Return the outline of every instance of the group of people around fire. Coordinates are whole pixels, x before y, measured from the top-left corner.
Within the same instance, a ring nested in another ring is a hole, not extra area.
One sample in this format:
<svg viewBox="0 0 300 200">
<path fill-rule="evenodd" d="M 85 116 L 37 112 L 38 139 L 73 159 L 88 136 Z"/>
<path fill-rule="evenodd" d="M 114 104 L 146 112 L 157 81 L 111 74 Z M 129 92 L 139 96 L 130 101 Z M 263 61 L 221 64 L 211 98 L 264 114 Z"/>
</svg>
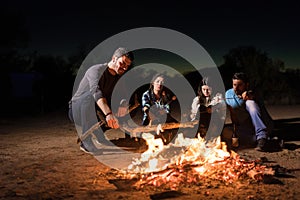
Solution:
<svg viewBox="0 0 300 200">
<path fill-rule="evenodd" d="M 254 144 L 257 151 L 265 151 L 267 139 L 272 130 L 272 120 L 268 114 L 261 99 L 256 94 L 249 84 L 249 79 L 244 72 L 239 72 L 232 75 L 232 87 L 225 92 L 225 98 L 219 92 L 214 96 L 209 77 L 204 77 L 199 81 L 199 85 L 196 96 L 192 101 L 189 117 L 189 121 L 197 121 L 199 122 L 195 131 L 195 137 L 200 137 L 205 138 L 208 130 L 212 125 L 211 118 L 213 112 L 225 112 L 214 108 L 223 103 L 228 108 L 233 126 L 230 137 L 238 137 L 243 141 Z M 116 84 L 120 78 L 132 65 L 134 61 L 134 56 L 132 51 L 128 51 L 126 48 L 120 47 L 113 54 L 111 60 L 107 63 L 94 65 L 87 70 L 69 104 L 69 117 L 75 124 L 80 136 L 84 135 L 92 126 L 100 121 L 105 121 L 100 126 L 102 131 L 98 130 L 95 134 L 100 144 L 103 139 L 103 133 L 109 129 L 116 129 L 120 128 L 120 119 L 128 114 L 128 104 L 120 104 L 117 110 L 112 109 L 112 93 Z M 163 123 L 180 123 L 172 116 L 171 109 L 171 104 L 177 97 L 173 95 L 164 86 L 166 78 L 163 74 L 157 73 L 151 80 L 149 89 L 142 94 L 141 104 L 142 118 L 141 126 L 157 125 Z M 98 150 L 92 140 L 92 134 L 79 141 L 80 149 L 86 152 L 92 153 Z M 169 130 L 164 130 L 161 134 L 167 145 L 176 136 L 178 129 L 173 129 Z"/>
</svg>

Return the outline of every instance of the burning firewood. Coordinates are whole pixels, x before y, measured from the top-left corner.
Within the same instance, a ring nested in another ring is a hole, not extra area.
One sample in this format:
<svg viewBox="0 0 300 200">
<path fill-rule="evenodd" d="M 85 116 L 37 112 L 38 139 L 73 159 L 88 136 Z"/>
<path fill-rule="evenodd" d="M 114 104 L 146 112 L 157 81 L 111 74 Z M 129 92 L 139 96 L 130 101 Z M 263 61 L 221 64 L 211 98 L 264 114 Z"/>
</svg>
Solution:
<svg viewBox="0 0 300 200">
<path fill-rule="evenodd" d="M 243 159 L 236 153 L 234 151 L 228 152 L 225 144 L 218 138 L 213 141 L 208 142 L 201 138 L 184 138 L 180 133 L 173 144 L 158 146 L 155 145 L 158 140 L 150 137 L 146 139 L 147 143 L 150 144 L 148 150 L 142 154 L 140 159 L 136 159 L 127 169 L 121 173 L 124 179 L 132 180 L 133 179 L 138 180 L 131 186 L 137 188 L 142 188 L 146 186 L 165 187 L 172 190 L 177 188 L 183 184 L 196 184 L 205 180 L 215 180 L 227 183 L 232 183 L 240 179 L 248 177 L 257 181 L 263 180 L 264 176 L 270 176 L 274 175 L 273 169 L 262 165 L 257 161 L 247 161 Z"/>
</svg>

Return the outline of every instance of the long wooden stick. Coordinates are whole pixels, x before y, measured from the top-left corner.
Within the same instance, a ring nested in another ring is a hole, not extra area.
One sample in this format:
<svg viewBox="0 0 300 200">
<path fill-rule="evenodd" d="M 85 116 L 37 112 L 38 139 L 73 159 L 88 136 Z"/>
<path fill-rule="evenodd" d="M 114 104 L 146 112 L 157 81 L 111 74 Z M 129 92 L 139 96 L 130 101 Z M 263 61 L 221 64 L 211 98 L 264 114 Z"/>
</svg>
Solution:
<svg viewBox="0 0 300 200">
<path fill-rule="evenodd" d="M 99 115 L 98 113 L 97 113 L 101 120 L 95 124 L 84 133 L 80 136 L 79 135 L 78 142 L 85 140 L 89 135 L 93 134 L 94 131 L 98 129 L 103 125 L 107 123 L 106 122 L 105 119 L 102 118 L 100 113 Z M 135 109 L 140 105 L 138 101 L 137 102 L 137 98 L 135 98 L 135 104 L 132 106 L 128 108 L 128 113 L 127 111 L 126 115 L 133 111 Z M 99 112 L 98 110 L 97 112 Z"/>
<path fill-rule="evenodd" d="M 156 132 L 158 127 L 158 125 L 142 126 L 135 127 L 131 127 L 124 125 L 123 124 L 122 129 L 123 129 L 128 132 L 132 134 L 140 133 L 145 132 Z M 168 129 L 185 128 L 193 128 L 197 123 L 198 125 L 198 121 L 193 121 L 191 122 L 175 123 L 167 123 L 161 124 L 161 128 L 164 130 Z"/>
<path fill-rule="evenodd" d="M 104 124 L 106 123 L 105 121 L 102 121 L 98 122 L 95 124 L 90 128 L 83 134 L 79 137 L 80 142 L 81 141 L 84 141 L 91 133 L 92 135 L 94 131 L 98 129 Z"/>
</svg>

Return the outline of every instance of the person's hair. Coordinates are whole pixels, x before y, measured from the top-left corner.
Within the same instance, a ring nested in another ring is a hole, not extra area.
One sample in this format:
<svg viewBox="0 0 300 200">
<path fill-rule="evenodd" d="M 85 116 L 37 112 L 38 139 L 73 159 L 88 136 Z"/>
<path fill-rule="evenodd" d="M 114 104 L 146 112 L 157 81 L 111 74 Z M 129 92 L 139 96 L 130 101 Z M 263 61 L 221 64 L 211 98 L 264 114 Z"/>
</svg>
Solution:
<svg viewBox="0 0 300 200">
<path fill-rule="evenodd" d="M 153 84 L 155 80 L 159 77 L 163 78 L 165 81 L 165 75 L 160 73 L 156 73 L 158 74 L 155 74 L 151 80 L 150 84 L 150 88 L 149 89 L 151 93 L 151 95 L 154 95 L 154 90 L 153 92 L 154 87 Z M 168 101 L 168 96 L 166 92 L 167 91 L 168 91 L 163 85 L 162 91 L 161 89 L 160 93 L 163 103 L 167 103 Z"/>
<path fill-rule="evenodd" d="M 153 84 L 155 80 L 159 77 L 163 77 L 161 78 L 165 79 L 164 75 L 160 73 L 156 73 L 158 74 L 155 74 L 151 80 L 150 85 L 150 89 L 153 90 Z"/>
<path fill-rule="evenodd" d="M 132 51 L 130 51 L 127 49 L 123 47 L 119 47 L 118 50 L 117 48 L 113 54 L 113 56 L 117 57 L 118 58 L 124 56 L 128 57 L 133 63 L 134 59 L 134 55 Z"/>
<path fill-rule="evenodd" d="M 198 93 L 199 96 L 203 96 L 202 90 L 202 86 L 206 85 L 209 86 L 208 81 L 208 77 L 203 77 L 203 78 L 200 82 L 197 93 Z"/>
<path fill-rule="evenodd" d="M 200 82 L 197 93 L 198 93 L 198 96 L 199 102 L 198 102 L 200 105 L 208 103 L 207 100 L 204 95 L 202 91 L 202 86 L 206 85 L 210 87 L 208 81 L 208 77 L 203 77 L 201 81 Z"/>
<path fill-rule="evenodd" d="M 241 80 L 245 83 L 248 83 L 249 81 L 249 79 L 247 75 L 243 72 L 238 72 L 234 74 L 232 78 L 234 80 Z"/>
</svg>

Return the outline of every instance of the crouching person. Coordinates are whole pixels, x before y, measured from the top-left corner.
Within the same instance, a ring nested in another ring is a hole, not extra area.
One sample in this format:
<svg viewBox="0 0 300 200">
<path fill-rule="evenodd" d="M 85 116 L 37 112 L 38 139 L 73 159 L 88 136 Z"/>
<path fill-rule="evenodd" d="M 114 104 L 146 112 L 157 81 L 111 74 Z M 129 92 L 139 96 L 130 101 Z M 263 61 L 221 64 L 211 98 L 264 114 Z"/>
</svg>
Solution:
<svg viewBox="0 0 300 200">
<path fill-rule="evenodd" d="M 273 128 L 273 123 L 271 118 L 264 106 L 263 102 L 259 100 L 253 90 L 250 90 L 249 83 L 249 79 L 245 73 L 239 72 L 241 73 L 235 73 L 232 78 L 232 88 L 226 91 L 225 97 L 226 99 L 226 103 L 229 109 L 232 122 L 234 127 L 233 134 L 234 138 L 238 137 L 240 144 L 250 145 L 255 144 L 256 146 L 255 150 L 262 151 L 266 151 L 266 145 L 267 139 L 271 132 Z M 237 146 L 236 142 L 233 146 Z"/>
<path fill-rule="evenodd" d="M 105 141 L 104 132 L 110 129 L 119 129 L 119 122 L 117 118 L 125 115 L 126 108 L 124 109 L 119 109 L 119 113 L 114 113 L 111 103 L 112 94 L 115 86 L 121 77 L 131 66 L 134 58 L 133 53 L 122 47 L 119 47 L 113 54 L 111 60 L 107 63 L 94 65 L 87 70 L 81 81 L 77 90 L 73 96 L 70 103 L 70 110 L 69 117 L 74 120 L 80 140 L 80 149 L 87 153 L 93 153 L 98 150 L 93 141 L 92 134 L 86 134 L 88 132 L 92 131 L 94 136 L 96 136 L 98 142 Z M 102 131 L 97 127 L 94 131 L 93 127 L 100 121 L 102 121 L 101 127 Z"/>
</svg>

